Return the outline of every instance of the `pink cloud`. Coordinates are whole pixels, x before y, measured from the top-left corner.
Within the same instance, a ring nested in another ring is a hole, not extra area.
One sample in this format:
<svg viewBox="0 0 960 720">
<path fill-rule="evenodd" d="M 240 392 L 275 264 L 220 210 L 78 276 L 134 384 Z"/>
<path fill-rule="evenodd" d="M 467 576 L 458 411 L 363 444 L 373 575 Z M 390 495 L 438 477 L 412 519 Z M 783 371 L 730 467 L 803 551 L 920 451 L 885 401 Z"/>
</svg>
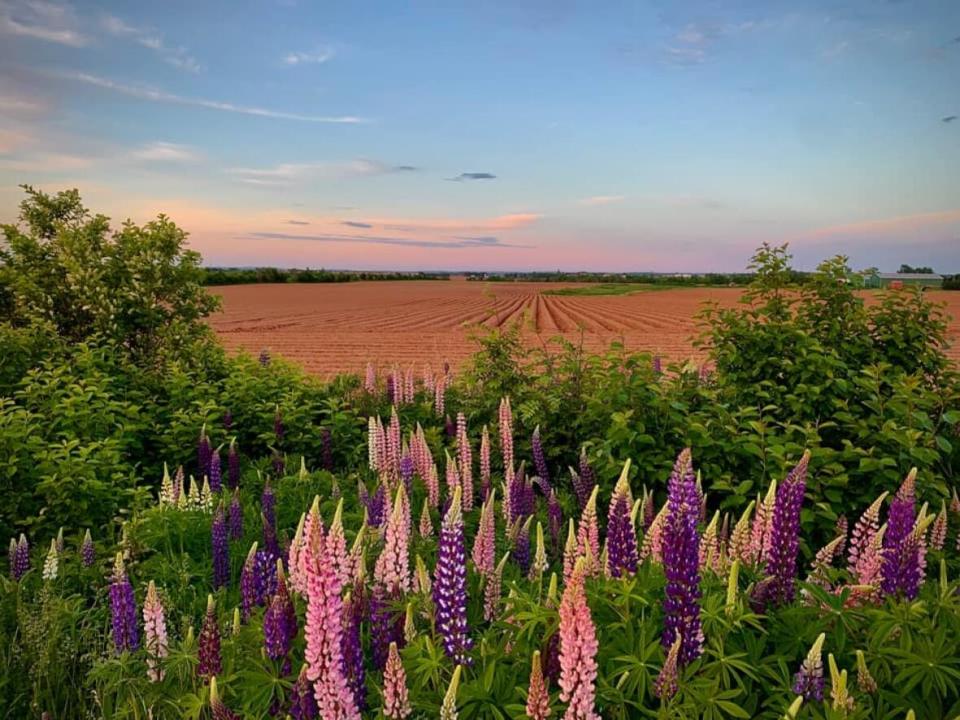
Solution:
<svg viewBox="0 0 960 720">
<path fill-rule="evenodd" d="M 895 233 L 915 232 L 925 229 L 943 225 L 948 225 L 960 222 L 960 209 L 952 209 L 943 211 L 908 215 L 889 218 L 869 220 L 820 228 L 805 234 L 804 237 L 819 239 L 830 239 L 838 237 L 861 236 L 874 236 Z"/>
</svg>

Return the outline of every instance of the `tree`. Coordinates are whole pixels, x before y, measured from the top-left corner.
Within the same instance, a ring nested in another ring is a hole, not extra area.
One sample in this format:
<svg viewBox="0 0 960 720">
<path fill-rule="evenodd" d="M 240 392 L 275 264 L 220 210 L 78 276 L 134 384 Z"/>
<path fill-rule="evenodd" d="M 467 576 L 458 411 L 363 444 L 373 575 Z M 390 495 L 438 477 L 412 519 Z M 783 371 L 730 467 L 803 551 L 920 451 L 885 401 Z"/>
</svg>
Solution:
<svg viewBox="0 0 960 720">
<path fill-rule="evenodd" d="M 0 305 L 14 327 L 45 328 L 69 343 L 88 341 L 111 343 L 142 367 L 161 367 L 171 359 L 190 360 L 198 342 L 207 344 L 213 335 L 202 320 L 219 306 L 219 302 L 202 287 L 203 274 L 198 253 L 185 249 L 187 234 L 163 214 L 142 226 L 127 220 L 119 230 L 111 232 L 109 218 L 99 214 L 93 215 L 83 206 L 78 190 L 60 191 L 53 196 L 24 184 L 25 198 L 20 205 L 19 223 L 2 225 L 3 241 L 0 245 Z"/>
<path fill-rule="evenodd" d="M 901 273 L 934 274 L 933 269 L 927 266 L 922 266 L 914 267 L 907 264 L 901 264 L 899 271 Z"/>
</svg>

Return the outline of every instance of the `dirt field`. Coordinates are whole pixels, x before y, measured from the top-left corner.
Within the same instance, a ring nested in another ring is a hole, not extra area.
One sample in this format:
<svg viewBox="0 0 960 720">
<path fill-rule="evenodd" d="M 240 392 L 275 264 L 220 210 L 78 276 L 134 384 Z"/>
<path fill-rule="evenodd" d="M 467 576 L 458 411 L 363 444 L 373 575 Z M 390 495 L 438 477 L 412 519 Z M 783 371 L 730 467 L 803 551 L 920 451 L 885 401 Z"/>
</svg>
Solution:
<svg viewBox="0 0 960 720">
<path fill-rule="evenodd" d="M 696 332 L 695 315 L 704 301 L 716 301 L 726 306 L 735 305 L 741 290 L 722 288 L 667 289 L 620 296 L 552 296 L 542 292 L 564 286 L 544 283 L 487 283 L 455 281 L 364 282 L 336 284 L 245 285 L 213 288 L 223 299 L 223 310 L 210 320 L 228 349 L 244 349 L 256 355 L 263 348 L 303 364 L 309 371 L 326 377 L 341 371 L 361 371 L 369 360 L 380 366 L 430 364 L 437 369 L 445 360 L 456 366 L 475 350 L 472 333 L 526 318 L 530 342 L 537 342 L 561 334 L 575 340 L 583 329 L 585 346 L 598 350 L 619 339 L 631 350 L 647 350 L 677 361 L 696 355 L 689 341 Z M 960 319 L 960 292 L 937 292 L 930 297 L 947 302 L 949 314 Z M 953 320 L 950 330 L 954 345 L 950 355 L 960 360 L 960 322 Z"/>
</svg>

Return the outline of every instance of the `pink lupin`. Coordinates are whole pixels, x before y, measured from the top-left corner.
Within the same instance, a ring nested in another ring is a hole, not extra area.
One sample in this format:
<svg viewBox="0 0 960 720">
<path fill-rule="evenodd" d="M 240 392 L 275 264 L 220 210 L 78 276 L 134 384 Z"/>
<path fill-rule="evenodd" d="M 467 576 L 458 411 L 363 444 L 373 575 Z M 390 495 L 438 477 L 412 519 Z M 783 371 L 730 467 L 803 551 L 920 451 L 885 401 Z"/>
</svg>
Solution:
<svg viewBox="0 0 960 720">
<path fill-rule="evenodd" d="M 472 509 L 474 492 L 472 468 L 472 452 L 467 431 L 467 421 L 463 412 L 458 412 L 457 417 L 457 442 L 458 464 L 460 472 L 460 483 L 462 488 L 463 510 L 468 511 Z"/>
<path fill-rule="evenodd" d="M 394 720 L 402 720 L 412 714 L 406 681 L 406 676 L 398 650 L 396 642 L 391 641 L 384 672 L 383 709 L 384 717 Z"/>
<path fill-rule="evenodd" d="M 482 430 L 480 450 L 480 469 L 481 491 L 481 498 L 485 501 L 490 493 L 491 475 L 490 440 L 488 427 L 485 424 Z"/>
<path fill-rule="evenodd" d="M 560 700 L 569 703 L 564 716 L 564 720 L 601 720 L 595 710 L 596 682 L 597 670 L 596 655 L 598 648 L 596 630 L 586 598 L 584 581 L 587 571 L 585 559 L 579 558 L 569 581 L 564 589 L 559 609 L 560 625 Z"/>
<path fill-rule="evenodd" d="M 479 527 L 475 538 L 471 556 L 477 572 L 483 575 L 489 575 L 494 570 L 495 554 L 495 490 L 481 508 L 481 515 Z"/>
<path fill-rule="evenodd" d="M 578 556 L 584 556 L 588 558 L 587 573 L 594 576 L 599 570 L 600 549 L 599 530 L 597 510 L 597 499 L 599 486 L 595 486 L 582 513 L 577 530 L 577 540 Z"/>
<path fill-rule="evenodd" d="M 168 655 L 168 638 L 165 620 L 165 612 L 156 589 L 154 581 L 150 581 L 143 607 L 144 633 L 145 640 L 144 645 L 147 655 L 147 677 L 155 683 L 164 680 L 164 670 L 159 666 L 159 661 Z"/>
<path fill-rule="evenodd" d="M 409 529 L 405 511 L 407 506 L 405 490 L 402 482 L 398 486 L 392 513 L 387 517 L 384 547 L 376 563 L 374 570 L 374 577 L 391 595 L 409 592 L 411 585 L 411 578 L 409 552 Z"/>
<path fill-rule="evenodd" d="M 514 473 L 513 419 L 509 396 L 501 399 L 499 410 L 499 429 L 505 481 L 509 485 Z"/>
</svg>

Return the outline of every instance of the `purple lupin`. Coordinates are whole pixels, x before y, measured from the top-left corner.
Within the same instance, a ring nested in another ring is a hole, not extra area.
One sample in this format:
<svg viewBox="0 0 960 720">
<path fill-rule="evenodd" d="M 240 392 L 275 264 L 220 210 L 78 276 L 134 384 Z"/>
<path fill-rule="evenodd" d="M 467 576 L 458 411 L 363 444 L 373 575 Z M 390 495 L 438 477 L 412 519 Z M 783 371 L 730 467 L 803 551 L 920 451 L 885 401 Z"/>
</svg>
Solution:
<svg viewBox="0 0 960 720">
<path fill-rule="evenodd" d="M 344 632 L 342 640 L 342 653 L 346 678 L 353 695 L 357 709 L 363 712 L 367 706 L 363 649 L 361 642 L 361 624 L 363 617 L 363 605 L 361 597 L 348 592 L 344 604 Z"/>
<path fill-rule="evenodd" d="M 242 539 L 243 533 L 243 513 L 239 495 L 239 489 L 235 487 L 231 500 L 229 508 L 228 519 L 229 533 L 230 539 L 236 541 Z"/>
<path fill-rule="evenodd" d="M 574 488 L 581 511 L 585 508 L 596 483 L 596 477 L 586 452 L 586 447 L 582 447 L 579 459 L 579 482 L 574 482 Z"/>
<path fill-rule="evenodd" d="M 196 669 L 197 675 L 207 680 L 212 677 L 222 673 L 221 644 L 220 632 L 215 611 L 215 603 L 212 595 L 208 595 L 208 600 L 206 612 L 198 640 L 198 663 Z"/>
<path fill-rule="evenodd" d="M 14 552 L 11 567 L 11 576 L 15 581 L 19 581 L 30 569 L 30 565 L 29 544 L 25 535 L 21 533 Z"/>
<path fill-rule="evenodd" d="M 807 450 L 801 459 L 777 488 L 770 528 L 770 545 L 766 556 L 765 577 L 757 586 L 754 592 L 754 603 L 760 607 L 781 606 L 792 601 L 796 593 L 796 566 L 799 541 L 799 524 L 801 508 L 805 492 L 807 471 L 810 454 Z"/>
<path fill-rule="evenodd" d="M 891 502 L 888 515 L 887 528 L 883 538 L 883 559 L 881 588 L 886 595 L 905 594 L 906 586 L 905 572 L 913 563 L 910 552 L 906 552 L 906 542 L 913 530 L 916 519 L 916 495 L 915 488 L 916 468 L 909 473 Z"/>
<path fill-rule="evenodd" d="M 96 550 L 89 529 L 87 529 L 82 542 L 80 554 L 83 567 L 91 567 L 95 563 L 96 557 Z"/>
<path fill-rule="evenodd" d="M 675 464 L 668 484 L 668 513 L 663 532 L 663 567 L 667 579 L 666 596 L 663 603 L 664 615 L 663 647 L 668 650 L 680 639 L 680 648 L 677 657 L 679 666 L 683 667 L 701 654 L 703 640 L 700 617 L 699 535 L 696 529 L 700 510 L 690 451 L 688 447 L 681 452 Z"/>
<path fill-rule="evenodd" d="M 438 633 L 442 637 L 445 653 L 460 665 L 473 664 L 469 654 L 473 644 L 472 640 L 468 635 L 466 581 L 466 555 L 461 501 L 462 489 L 457 485 L 441 526 L 434 582 L 432 589 L 436 615 L 435 620 Z"/>
<path fill-rule="evenodd" d="M 542 443 L 539 424 L 535 429 L 532 436 L 531 443 L 534 466 L 537 474 L 544 486 L 545 495 L 550 485 L 550 479 L 548 465 Z"/>
<path fill-rule="evenodd" d="M 227 484 L 230 489 L 234 490 L 238 488 L 240 480 L 240 460 L 236 445 L 235 439 L 232 439 L 228 448 L 227 461 Z"/>
<path fill-rule="evenodd" d="M 139 647 L 139 640 L 137 620 L 137 608 L 133 588 L 125 569 L 122 553 L 117 553 L 114 567 L 113 576 L 109 591 L 111 603 L 112 632 L 115 652 L 118 655 L 125 651 L 133 651 Z"/>
<path fill-rule="evenodd" d="M 206 425 L 204 424 L 201 429 L 197 447 L 197 458 L 198 472 L 197 477 L 202 478 L 209 475 L 212 449 L 206 431 Z"/>
<path fill-rule="evenodd" d="M 208 479 L 211 492 L 218 494 L 222 492 L 223 485 L 222 480 L 221 460 L 219 448 L 211 451 L 210 463 Z"/>
<path fill-rule="evenodd" d="M 211 538 L 213 561 L 213 587 L 215 590 L 229 585 L 229 540 L 226 519 L 222 502 L 221 500 L 214 513 L 211 525 Z"/>
</svg>

